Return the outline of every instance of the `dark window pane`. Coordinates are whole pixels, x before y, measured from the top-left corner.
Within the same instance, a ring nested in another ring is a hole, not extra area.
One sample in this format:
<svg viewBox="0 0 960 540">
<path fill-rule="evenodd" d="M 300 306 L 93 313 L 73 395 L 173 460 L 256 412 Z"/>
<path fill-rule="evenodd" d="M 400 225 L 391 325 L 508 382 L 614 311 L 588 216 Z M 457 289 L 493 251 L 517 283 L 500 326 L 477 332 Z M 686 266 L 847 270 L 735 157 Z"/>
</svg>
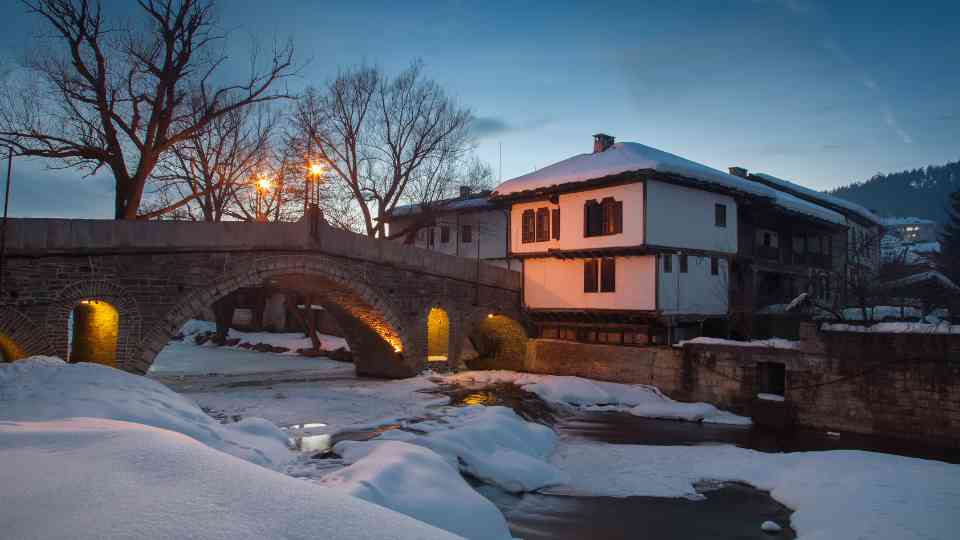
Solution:
<svg viewBox="0 0 960 540">
<path fill-rule="evenodd" d="M 556 239 L 560 239 L 560 210 L 560 208 L 552 209 L 552 238 Z"/>
<path fill-rule="evenodd" d="M 663 264 L 663 273 L 672 273 L 672 254 L 662 254 Z"/>
<path fill-rule="evenodd" d="M 429 246 L 434 246 L 435 244 L 435 230 L 432 226 L 429 230 L 428 235 L 429 236 L 428 241 Z"/>
<path fill-rule="evenodd" d="M 588 237 L 593 236 L 598 236 L 603 234 L 603 209 L 601 204 L 594 200 L 585 202 L 585 228 L 584 235 Z"/>
<path fill-rule="evenodd" d="M 584 260 L 584 292 L 589 293 L 598 292 L 598 261 L 591 259 L 589 260 Z"/>
<path fill-rule="evenodd" d="M 548 241 L 550 237 L 549 224 L 550 221 L 548 208 L 539 208 L 536 212 L 536 241 L 539 242 Z"/>
<path fill-rule="evenodd" d="M 472 225 L 462 225 L 461 232 L 461 239 L 463 243 L 468 243 L 472 242 Z"/>
<path fill-rule="evenodd" d="M 726 205 L 722 204 L 715 204 L 715 225 L 718 227 L 726 227 Z"/>
<path fill-rule="evenodd" d="M 615 258 L 603 258 L 601 264 L 601 285 L 600 292 L 615 292 L 615 286 L 616 282 L 615 273 Z"/>
<path fill-rule="evenodd" d="M 688 271 L 688 258 L 687 254 L 681 254 L 680 257 L 680 272 L 683 273 L 687 273 Z"/>
<path fill-rule="evenodd" d="M 450 230 L 448 226 L 441 226 L 440 239 L 441 243 L 448 243 L 450 240 Z"/>
<path fill-rule="evenodd" d="M 716 257 L 711 257 L 711 274 L 714 275 L 718 275 L 719 273 L 719 259 Z"/>
<path fill-rule="evenodd" d="M 535 212 L 531 209 L 523 211 L 522 218 L 522 243 L 528 243 L 535 241 Z"/>
</svg>

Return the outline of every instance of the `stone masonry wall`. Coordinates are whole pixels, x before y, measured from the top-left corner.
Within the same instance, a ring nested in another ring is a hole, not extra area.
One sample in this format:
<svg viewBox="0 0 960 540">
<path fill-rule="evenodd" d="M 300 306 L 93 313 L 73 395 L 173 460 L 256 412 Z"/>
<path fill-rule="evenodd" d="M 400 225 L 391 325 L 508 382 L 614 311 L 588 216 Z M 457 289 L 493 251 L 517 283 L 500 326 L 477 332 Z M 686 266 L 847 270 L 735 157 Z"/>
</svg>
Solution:
<svg viewBox="0 0 960 540">
<path fill-rule="evenodd" d="M 704 401 L 748 415 L 759 414 L 759 408 L 771 402 L 760 402 L 756 397 L 760 390 L 759 363 L 782 364 L 785 370 L 785 404 L 797 425 L 819 429 L 889 436 L 960 448 L 960 335 L 818 333 L 807 327 L 801 331 L 801 348 L 788 350 L 715 344 L 687 344 L 684 348 L 621 347 L 539 339 L 530 341 L 524 370 L 536 373 L 579 376 L 625 383 L 655 384 L 673 398 L 686 401 Z"/>
</svg>

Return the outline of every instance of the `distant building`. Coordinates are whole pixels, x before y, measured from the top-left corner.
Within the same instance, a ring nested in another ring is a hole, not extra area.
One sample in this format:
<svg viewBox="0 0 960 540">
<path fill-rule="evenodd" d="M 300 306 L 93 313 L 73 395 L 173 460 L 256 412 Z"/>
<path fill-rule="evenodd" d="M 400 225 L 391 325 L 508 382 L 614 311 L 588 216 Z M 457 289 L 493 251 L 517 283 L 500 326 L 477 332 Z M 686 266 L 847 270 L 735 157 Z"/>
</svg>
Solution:
<svg viewBox="0 0 960 540">
<path fill-rule="evenodd" d="M 886 217 L 882 219 L 882 224 L 886 233 L 899 237 L 903 241 L 909 243 L 924 243 L 936 241 L 936 221 L 913 217 Z"/>
<path fill-rule="evenodd" d="M 432 203 L 397 206 L 387 219 L 388 236 L 398 241 L 421 248 L 460 257 L 479 258 L 490 264 L 509 267 L 507 239 L 507 227 L 509 210 L 490 201 L 490 190 L 473 192 L 463 186 L 458 197 L 440 200 Z M 518 269 L 519 263 L 514 262 L 514 269 Z"/>
</svg>

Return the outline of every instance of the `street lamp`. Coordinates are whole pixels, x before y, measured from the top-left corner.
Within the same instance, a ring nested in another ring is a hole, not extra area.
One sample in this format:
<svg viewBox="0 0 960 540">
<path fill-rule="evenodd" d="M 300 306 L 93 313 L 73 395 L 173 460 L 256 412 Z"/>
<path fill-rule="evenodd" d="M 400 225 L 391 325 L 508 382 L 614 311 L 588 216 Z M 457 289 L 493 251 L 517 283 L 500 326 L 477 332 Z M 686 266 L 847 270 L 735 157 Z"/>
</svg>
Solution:
<svg viewBox="0 0 960 540">
<path fill-rule="evenodd" d="M 312 178 L 319 192 L 319 180 L 324 173 L 324 168 L 322 163 L 310 161 L 307 167 L 307 173 L 304 197 L 304 214 L 306 215 L 310 207 L 310 183 Z M 317 204 L 319 197 L 319 193 L 317 193 Z"/>
<path fill-rule="evenodd" d="M 255 183 L 256 199 L 256 221 L 265 223 L 266 219 L 265 213 L 261 213 L 261 202 L 263 198 L 263 193 L 271 189 L 272 185 L 271 179 L 263 173 L 257 179 Z"/>
</svg>

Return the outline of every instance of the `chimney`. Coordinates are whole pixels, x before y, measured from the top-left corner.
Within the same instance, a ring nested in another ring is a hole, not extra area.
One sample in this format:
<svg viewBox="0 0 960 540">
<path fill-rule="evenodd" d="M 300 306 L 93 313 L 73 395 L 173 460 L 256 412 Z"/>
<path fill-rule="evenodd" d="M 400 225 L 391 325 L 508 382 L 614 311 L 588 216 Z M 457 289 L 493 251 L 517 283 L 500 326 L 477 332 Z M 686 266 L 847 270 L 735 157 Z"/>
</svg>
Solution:
<svg viewBox="0 0 960 540">
<path fill-rule="evenodd" d="M 471 196 L 471 186 L 461 185 L 459 188 L 459 197 L 462 198 L 467 198 Z"/>
<path fill-rule="evenodd" d="M 605 151 L 614 145 L 615 139 L 613 136 L 601 133 L 599 133 L 594 135 L 594 146 L 593 153 L 600 153 Z"/>
<path fill-rule="evenodd" d="M 743 178 L 748 178 L 748 170 L 744 168 L 735 166 L 733 167 L 729 167 L 729 174 Z"/>
</svg>

